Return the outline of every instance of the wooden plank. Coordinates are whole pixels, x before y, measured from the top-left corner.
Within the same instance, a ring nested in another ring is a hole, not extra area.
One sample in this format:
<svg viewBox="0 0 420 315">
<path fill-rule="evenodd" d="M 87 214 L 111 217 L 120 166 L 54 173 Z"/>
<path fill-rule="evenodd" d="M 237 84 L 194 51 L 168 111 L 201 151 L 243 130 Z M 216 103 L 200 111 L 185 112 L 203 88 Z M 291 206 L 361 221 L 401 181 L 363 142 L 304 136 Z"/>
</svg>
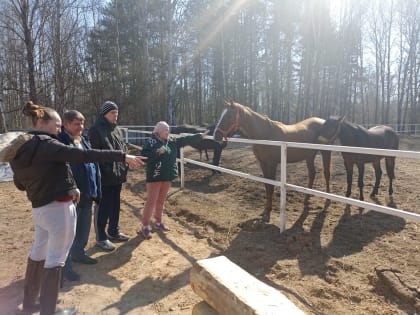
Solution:
<svg viewBox="0 0 420 315">
<path fill-rule="evenodd" d="M 218 257 L 200 260 L 195 263 L 190 273 L 190 283 L 194 292 L 202 298 L 221 315 L 279 315 L 283 314 L 292 315 L 303 315 L 304 313 L 281 293 L 270 286 L 260 281 L 244 270 L 232 262 L 224 256 L 218 256 Z"/>
</svg>

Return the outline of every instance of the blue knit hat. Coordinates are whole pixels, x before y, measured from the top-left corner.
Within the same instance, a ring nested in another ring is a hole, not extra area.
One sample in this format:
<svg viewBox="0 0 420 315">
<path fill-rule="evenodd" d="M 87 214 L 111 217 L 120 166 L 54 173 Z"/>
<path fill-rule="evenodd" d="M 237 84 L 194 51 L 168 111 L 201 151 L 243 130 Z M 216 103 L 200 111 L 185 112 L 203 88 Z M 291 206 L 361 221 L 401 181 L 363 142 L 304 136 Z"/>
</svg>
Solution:
<svg viewBox="0 0 420 315">
<path fill-rule="evenodd" d="M 118 110 L 118 107 L 114 102 L 110 101 L 106 101 L 102 106 L 101 113 L 103 115 L 105 115 L 112 110 Z"/>
</svg>

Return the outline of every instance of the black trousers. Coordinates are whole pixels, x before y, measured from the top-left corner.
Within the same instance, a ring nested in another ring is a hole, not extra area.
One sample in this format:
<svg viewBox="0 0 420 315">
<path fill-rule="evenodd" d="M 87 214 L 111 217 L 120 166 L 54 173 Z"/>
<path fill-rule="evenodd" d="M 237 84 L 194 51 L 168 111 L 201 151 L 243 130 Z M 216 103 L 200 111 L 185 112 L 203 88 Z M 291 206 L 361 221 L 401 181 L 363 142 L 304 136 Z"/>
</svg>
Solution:
<svg viewBox="0 0 420 315">
<path fill-rule="evenodd" d="M 102 186 L 102 197 L 97 210 L 95 213 L 95 221 L 96 237 L 97 241 L 103 241 L 109 238 L 108 237 L 105 231 L 108 223 L 108 230 L 107 228 L 108 235 L 114 236 L 119 233 L 119 226 L 120 204 L 120 197 L 122 186 L 122 184 L 118 185 L 112 186 Z"/>
</svg>

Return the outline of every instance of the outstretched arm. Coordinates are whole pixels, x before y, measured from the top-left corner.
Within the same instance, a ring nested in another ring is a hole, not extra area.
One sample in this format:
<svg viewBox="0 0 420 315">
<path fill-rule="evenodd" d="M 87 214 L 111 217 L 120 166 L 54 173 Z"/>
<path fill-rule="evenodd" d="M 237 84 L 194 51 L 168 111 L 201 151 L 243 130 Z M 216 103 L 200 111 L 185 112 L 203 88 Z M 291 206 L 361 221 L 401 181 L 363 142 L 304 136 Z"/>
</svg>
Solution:
<svg viewBox="0 0 420 315">
<path fill-rule="evenodd" d="M 147 160 L 147 157 L 142 156 L 138 156 L 126 154 L 125 158 L 126 164 L 127 162 L 130 166 L 135 167 L 144 166 L 144 161 Z"/>
</svg>

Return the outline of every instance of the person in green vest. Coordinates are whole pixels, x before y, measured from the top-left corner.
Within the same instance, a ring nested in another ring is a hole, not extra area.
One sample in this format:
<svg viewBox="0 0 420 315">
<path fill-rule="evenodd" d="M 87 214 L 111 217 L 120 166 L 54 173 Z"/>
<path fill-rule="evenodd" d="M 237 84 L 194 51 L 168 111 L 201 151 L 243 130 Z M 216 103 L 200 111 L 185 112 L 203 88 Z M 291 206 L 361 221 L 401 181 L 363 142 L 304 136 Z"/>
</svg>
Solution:
<svg viewBox="0 0 420 315">
<path fill-rule="evenodd" d="M 142 217 L 142 226 L 141 231 L 145 239 L 149 239 L 152 237 L 151 232 L 151 219 L 154 215 L 154 228 L 165 232 L 169 231 L 169 227 L 162 222 L 163 209 L 166 198 L 172 182 L 178 175 L 176 158 L 178 149 L 181 147 L 198 142 L 207 134 L 207 132 L 184 136 L 176 138 L 170 137 L 170 126 L 164 121 L 159 121 L 154 128 L 153 134 L 146 142 L 141 152 L 141 155 L 148 158 L 146 164 L 146 180 L 147 198 Z"/>
</svg>

